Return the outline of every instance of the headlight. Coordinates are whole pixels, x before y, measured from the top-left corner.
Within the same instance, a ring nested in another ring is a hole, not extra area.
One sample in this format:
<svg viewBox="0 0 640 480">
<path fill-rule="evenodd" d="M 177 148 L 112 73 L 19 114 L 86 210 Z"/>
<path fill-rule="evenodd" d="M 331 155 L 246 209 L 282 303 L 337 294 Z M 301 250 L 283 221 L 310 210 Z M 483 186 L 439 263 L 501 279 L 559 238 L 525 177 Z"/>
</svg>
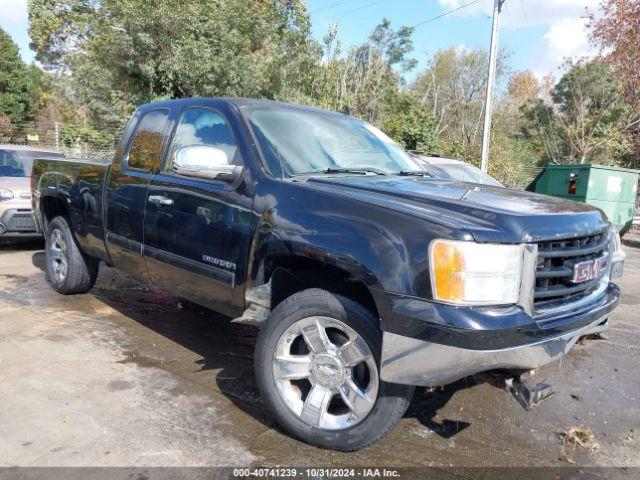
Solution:
<svg viewBox="0 0 640 480">
<path fill-rule="evenodd" d="M 620 236 L 615 226 L 611 223 L 610 230 L 610 240 L 611 260 L 610 279 L 616 279 L 622 277 L 626 255 L 622 247 Z"/>
<path fill-rule="evenodd" d="M 611 224 L 610 226 L 611 244 L 611 249 L 613 253 L 618 252 L 616 251 L 622 250 L 621 239 L 618 231 L 615 225 Z"/>
<path fill-rule="evenodd" d="M 14 198 L 13 194 L 11 190 L 4 189 L 0 189 L 0 201 L 12 200 Z"/>
<path fill-rule="evenodd" d="M 444 240 L 433 240 L 430 246 L 430 261 L 433 296 L 435 300 L 458 305 L 496 305 L 515 304 L 518 300 L 522 274 L 524 249 L 522 245 L 482 244 L 471 242 Z"/>
</svg>

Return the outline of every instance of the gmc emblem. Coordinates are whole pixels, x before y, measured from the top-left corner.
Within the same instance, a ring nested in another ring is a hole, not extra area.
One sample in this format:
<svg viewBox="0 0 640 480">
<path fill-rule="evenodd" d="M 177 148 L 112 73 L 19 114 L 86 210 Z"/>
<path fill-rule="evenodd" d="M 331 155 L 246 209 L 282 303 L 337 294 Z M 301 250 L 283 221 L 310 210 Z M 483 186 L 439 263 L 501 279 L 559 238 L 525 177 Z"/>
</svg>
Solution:
<svg viewBox="0 0 640 480">
<path fill-rule="evenodd" d="M 606 264 L 606 257 L 601 257 L 596 259 L 576 263 L 573 268 L 573 283 L 582 283 L 600 277 L 604 272 Z"/>
</svg>

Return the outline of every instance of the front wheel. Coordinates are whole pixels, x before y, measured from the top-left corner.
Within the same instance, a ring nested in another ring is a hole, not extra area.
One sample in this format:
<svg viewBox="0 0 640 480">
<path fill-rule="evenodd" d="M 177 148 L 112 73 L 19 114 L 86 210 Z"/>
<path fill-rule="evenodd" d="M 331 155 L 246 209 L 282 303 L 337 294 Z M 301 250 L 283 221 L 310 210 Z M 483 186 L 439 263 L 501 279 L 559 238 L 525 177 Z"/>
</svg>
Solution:
<svg viewBox="0 0 640 480">
<path fill-rule="evenodd" d="M 376 318 L 362 306 L 344 297 L 319 289 L 310 289 L 292 295 L 274 310 L 260 334 L 256 348 L 255 365 L 257 382 L 265 401 L 280 424 L 300 440 L 324 448 L 345 451 L 357 450 L 377 441 L 389 432 L 407 410 L 413 391 L 413 387 L 382 382 L 379 377 L 379 354 L 381 350 L 382 335 Z"/>
</svg>

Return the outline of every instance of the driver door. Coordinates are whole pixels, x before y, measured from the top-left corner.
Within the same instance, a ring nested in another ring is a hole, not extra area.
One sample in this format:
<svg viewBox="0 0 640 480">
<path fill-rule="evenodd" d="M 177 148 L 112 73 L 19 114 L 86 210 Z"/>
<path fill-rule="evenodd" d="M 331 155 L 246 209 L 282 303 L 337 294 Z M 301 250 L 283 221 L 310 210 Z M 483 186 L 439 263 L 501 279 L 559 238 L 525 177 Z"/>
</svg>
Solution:
<svg viewBox="0 0 640 480">
<path fill-rule="evenodd" d="M 198 161 L 204 165 L 209 161 L 220 167 L 221 158 L 230 166 L 242 166 L 242 161 L 232 129 L 221 111 L 207 106 L 190 106 L 181 111 L 164 163 L 157 175 L 153 176 L 149 184 L 144 228 L 145 234 L 144 253 L 152 282 L 176 295 L 229 315 L 237 314 L 242 303 L 238 285 L 239 271 L 244 264 L 243 259 L 248 253 L 248 239 L 244 239 L 243 228 L 237 228 L 243 217 L 240 207 L 228 199 L 240 182 L 207 177 L 195 171 L 184 174 L 174 164 L 186 147 L 205 146 L 218 148 L 216 155 L 205 156 L 207 148 L 194 149 L 195 153 L 205 153 Z"/>
</svg>

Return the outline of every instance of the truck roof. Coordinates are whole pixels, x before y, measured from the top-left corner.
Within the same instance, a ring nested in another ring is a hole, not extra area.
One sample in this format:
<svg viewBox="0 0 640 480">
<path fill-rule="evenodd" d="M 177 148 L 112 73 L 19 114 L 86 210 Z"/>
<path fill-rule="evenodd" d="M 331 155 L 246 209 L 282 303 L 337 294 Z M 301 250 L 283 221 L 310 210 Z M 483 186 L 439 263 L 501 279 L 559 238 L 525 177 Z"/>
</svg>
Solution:
<svg viewBox="0 0 640 480">
<path fill-rule="evenodd" d="M 240 97 L 192 97 L 186 98 L 155 102 L 142 105 L 139 109 L 144 110 L 161 106 L 172 107 L 178 106 L 199 105 L 208 100 L 222 101 L 238 107 L 274 107 L 308 111 L 327 114 L 344 115 L 343 113 L 323 109 L 311 106 L 266 99 L 256 99 Z"/>
</svg>

